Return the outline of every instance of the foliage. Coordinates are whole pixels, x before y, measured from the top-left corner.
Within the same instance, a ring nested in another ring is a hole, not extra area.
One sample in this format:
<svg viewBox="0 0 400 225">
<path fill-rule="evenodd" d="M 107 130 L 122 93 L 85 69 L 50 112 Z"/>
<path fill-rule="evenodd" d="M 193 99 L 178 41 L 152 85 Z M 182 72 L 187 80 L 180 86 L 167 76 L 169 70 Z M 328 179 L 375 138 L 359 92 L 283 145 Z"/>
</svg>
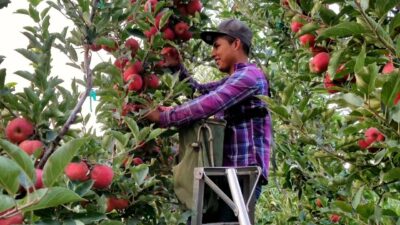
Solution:
<svg viewBox="0 0 400 225">
<path fill-rule="evenodd" d="M 399 106 L 396 100 L 400 90 L 399 84 L 400 74 L 398 68 L 400 55 L 398 25 L 398 1 L 334 1 L 290 0 L 288 1 L 254 1 L 236 2 L 234 15 L 249 22 L 255 31 L 254 54 L 268 73 L 271 84 L 272 98 L 262 97 L 268 104 L 274 120 L 275 143 L 270 181 L 259 203 L 257 214 L 259 224 L 331 224 L 330 214 L 340 214 L 339 224 L 399 224 L 399 178 L 396 174 L 399 169 L 399 122 L 398 118 Z M 318 49 L 327 52 L 331 55 L 327 72 L 320 74 L 310 73 L 309 62 Z M 374 143 L 363 149 L 358 143 L 365 138 L 365 130 L 374 127 L 384 134 L 384 141 Z M 317 42 L 314 49 L 302 46 L 297 37 L 307 33 L 315 34 Z M 327 87 L 326 73 L 330 74 L 332 78 L 338 80 L 348 74 L 344 82 L 333 82 L 334 87 Z M 291 32 L 291 21 L 301 21 L 304 25 L 298 33 Z M 389 62 L 393 62 L 395 69 L 389 74 L 384 74 L 382 68 Z M 318 198 L 322 201 L 323 207 L 317 207 L 315 202 Z M 345 70 L 338 71 L 339 65 L 344 65 Z"/>
</svg>

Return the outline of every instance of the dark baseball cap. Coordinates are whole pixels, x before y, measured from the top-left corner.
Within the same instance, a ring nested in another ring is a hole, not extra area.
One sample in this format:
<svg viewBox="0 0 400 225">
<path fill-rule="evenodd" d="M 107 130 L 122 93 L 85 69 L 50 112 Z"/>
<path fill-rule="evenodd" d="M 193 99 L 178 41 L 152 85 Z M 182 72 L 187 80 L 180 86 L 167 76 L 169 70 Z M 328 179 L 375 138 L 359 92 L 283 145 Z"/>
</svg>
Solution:
<svg viewBox="0 0 400 225">
<path fill-rule="evenodd" d="M 245 45 L 250 48 L 251 44 L 252 36 L 253 36 L 252 32 L 247 25 L 240 21 L 236 19 L 230 19 L 224 21 L 220 23 L 216 31 L 207 31 L 201 32 L 200 36 L 204 42 L 205 41 L 208 44 L 213 45 L 215 38 L 222 35 L 226 35 L 231 36 L 231 37 L 240 39 Z"/>
</svg>

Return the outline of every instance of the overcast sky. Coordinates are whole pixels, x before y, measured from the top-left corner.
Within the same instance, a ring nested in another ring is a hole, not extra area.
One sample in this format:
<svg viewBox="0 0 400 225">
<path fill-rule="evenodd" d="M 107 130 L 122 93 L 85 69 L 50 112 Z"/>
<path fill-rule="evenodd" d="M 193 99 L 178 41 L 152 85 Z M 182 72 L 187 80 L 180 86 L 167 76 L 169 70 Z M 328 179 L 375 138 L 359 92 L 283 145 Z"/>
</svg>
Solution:
<svg viewBox="0 0 400 225">
<path fill-rule="evenodd" d="M 22 34 L 24 26 L 35 26 L 34 21 L 29 16 L 15 13 L 16 10 L 21 8 L 28 9 L 28 0 L 13 0 L 7 7 L 0 10 L 0 30 L 2 31 L 0 45 L 0 54 L 6 57 L 0 68 L 6 68 L 7 70 L 6 83 L 13 82 L 17 82 L 16 91 L 21 92 L 24 88 L 29 86 L 29 82 L 13 73 L 19 70 L 25 70 L 33 72 L 33 68 L 29 64 L 30 62 L 17 52 L 14 50 L 18 48 L 26 48 L 28 44 L 28 39 Z M 81 71 L 77 70 L 65 64 L 70 60 L 56 49 L 52 53 L 53 60 L 52 63 L 52 75 L 57 76 L 65 81 L 63 85 L 66 88 L 70 88 L 70 82 L 74 77 L 82 79 L 83 75 Z M 53 9 L 50 12 L 50 32 L 59 32 L 66 26 L 72 26 L 72 22 L 68 21 L 65 17 Z M 90 125 L 95 124 L 94 117 L 95 117 L 94 110 L 90 113 L 89 100 L 88 98 L 85 102 L 83 109 L 83 114 L 92 113 L 92 120 L 90 121 Z M 40 4 L 41 8 L 48 6 L 44 1 Z M 94 57 L 94 60 L 99 61 L 98 57 Z M 91 65 L 96 65 L 94 61 Z M 95 107 L 95 102 L 93 105 L 93 110 Z"/>
</svg>

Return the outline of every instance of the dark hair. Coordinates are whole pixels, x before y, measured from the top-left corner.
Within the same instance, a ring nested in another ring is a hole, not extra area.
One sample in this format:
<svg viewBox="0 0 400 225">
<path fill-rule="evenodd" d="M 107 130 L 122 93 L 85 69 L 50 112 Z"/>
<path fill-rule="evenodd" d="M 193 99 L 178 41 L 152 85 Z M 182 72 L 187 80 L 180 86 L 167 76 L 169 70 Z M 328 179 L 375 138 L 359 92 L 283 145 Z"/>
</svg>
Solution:
<svg viewBox="0 0 400 225">
<path fill-rule="evenodd" d="M 221 37 L 228 41 L 231 44 L 237 39 L 233 37 L 228 35 L 222 35 Z M 249 46 L 248 46 L 244 43 L 241 41 L 242 45 L 242 48 L 244 52 L 248 57 L 249 55 L 250 50 Z"/>
</svg>

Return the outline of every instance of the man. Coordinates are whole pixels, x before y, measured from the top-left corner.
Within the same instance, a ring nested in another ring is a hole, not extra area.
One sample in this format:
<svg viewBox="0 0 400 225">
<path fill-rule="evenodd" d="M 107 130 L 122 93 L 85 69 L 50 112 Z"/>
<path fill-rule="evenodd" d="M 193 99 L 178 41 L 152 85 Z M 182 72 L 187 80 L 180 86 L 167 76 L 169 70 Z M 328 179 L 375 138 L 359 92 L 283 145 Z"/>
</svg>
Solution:
<svg viewBox="0 0 400 225">
<path fill-rule="evenodd" d="M 270 153 L 272 142 L 272 133 L 271 120 L 266 109 L 266 105 L 255 95 L 267 95 L 269 90 L 268 83 L 262 71 L 253 64 L 249 63 L 248 57 L 251 45 L 252 33 L 248 27 L 240 21 L 235 19 L 231 19 L 222 22 L 215 31 L 208 31 L 200 33 L 202 40 L 213 46 L 211 54 L 219 70 L 228 74 L 228 76 L 219 81 L 206 84 L 199 84 L 194 79 L 189 78 L 191 86 L 200 91 L 203 95 L 165 112 L 153 111 L 147 115 L 147 119 L 158 123 L 164 127 L 184 125 L 217 114 L 222 114 L 227 123 L 224 139 L 223 166 L 252 166 L 256 165 L 262 167 L 262 181 L 257 185 L 256 196 L 260 195 L 261 185 L 266 183 L 268 176 Z M 188 77 L 188 73 L 178 60 L 166 57 L 166 63 L 172 66 L 176 66 L 175 70 L 180 70 L 180 80 Z"/>
</svg>

